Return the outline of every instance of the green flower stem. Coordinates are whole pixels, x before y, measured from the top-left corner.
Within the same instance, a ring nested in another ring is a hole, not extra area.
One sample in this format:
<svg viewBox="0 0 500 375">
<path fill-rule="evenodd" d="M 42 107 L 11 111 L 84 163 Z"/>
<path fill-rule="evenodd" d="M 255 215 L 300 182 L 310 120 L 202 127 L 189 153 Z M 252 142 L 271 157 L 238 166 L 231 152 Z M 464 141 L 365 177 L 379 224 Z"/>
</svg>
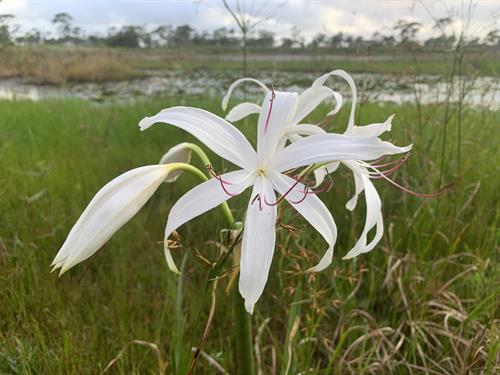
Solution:
<svg viewBox="0 0 500 375">
<path fill-rule="evenodd" d="M 202 162 L 204 166 L 211 165 L 211 163 L 208 157 L 204 151 L 198 146 L 197 145 L 192 143 L 187 142 L 183 144 L 185 145 L 185 147 L 189 149 L 193 152 L 199 157 Z"/>
<path fill-rule="evenodd" d="M 236 329 L 235 333 L 236 341 L 236 357 L 237 373 L 240 375 L 254 375 L 251 317 L 246 310 L 244 306 L 244 301 L 240 294 L 236 286 L 233 292 L 234 313 Z M 187 163 L 172 163 L 167 165 L 174 170 L 182 170 L 191 174 L 203 181 L 208 181 L 209 178 L 199 169 Z M 228 227 L 232 228 L 236 227 L 234 218 L 226 201 L 220 205 L 220 206 Z M 211 164 L 203 151 L 195 144 L 192 150 L 197 153 L 204 163 Z M 199 154 L 195 149 L 199 149 Z"/>
<path fill-rule="evenodd" d="M 251 315 L 245 310 L 244 301 L 239 292 L 238 288 L 235 285 L 233 292 L 234 296 L 234 315 L 236 328 L 235 332 L 236 344 L 236 373 L 240 375 L 254 375 L 253 356 L 252 331 L 251 320 Z"/>
</svg>

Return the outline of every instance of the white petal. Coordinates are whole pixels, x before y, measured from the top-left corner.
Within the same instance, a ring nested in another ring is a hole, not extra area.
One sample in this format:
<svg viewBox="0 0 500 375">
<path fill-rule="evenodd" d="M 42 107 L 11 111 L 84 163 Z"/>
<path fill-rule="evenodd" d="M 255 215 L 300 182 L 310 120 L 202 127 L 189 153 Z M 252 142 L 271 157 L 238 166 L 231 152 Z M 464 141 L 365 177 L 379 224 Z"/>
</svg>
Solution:
<svg viewBox="0 0 500 375">
<path fill-rule="evenodd" d="M 313 86 L 303 91 L 299 96 L 297 100 L 297 107 L 296 112 L 291 120 L 291 124 L 297 124 L 301 121 L 323 102 L 327 98 L 331 97 L 335 98 L 336 102 L 336 107 L 332 112 L 336 113 L 340 110 L 339 103 L 340 98 L 340 107 L 342 103 L 342 100 L 340 95 L 329 88 L 324 86 Z"/>
<path fill-rule="evenodd" d="M 350 115 L 347 130 L 350 130 L 354 125 L 355 109 L 357 101 L 357 92 L 354 80 L 348 73 L 343 70 L 335 70 L 331 72 L 324 74 L 314 81 L 312 87 L 318 87 L 323 85 L 330 76 L 338 76 L 343 78 L 346 80 L 350 87 L 352 95 L 352 101 Z"/>
<path fill-rule="evenodd" d="M 326 268 L 332 261 L 334 247 L 337 237 L 337 228 L 330 212 L 321 200 L 314 194 L 309 195 L 302 201 L 304 196 L 305 186 L 300 183 L 296 185 L 290 193 L 289 188 L 297 182 L 286 175 L 272 173 L 271 179 L 276 190 L 283 196 L 288 192 L 285 198 L 294 208 L 298 212 L 317 230 L 328 244 L 328 247 L 324 255 L 318 264 L 307 271 L 318 272 Z"/>
<path fill-rule="evenodd" d="M 267 179 L 260 176 L 256 178 L 248 207 L 244 227 L 241 252 L 239 288 L 240 293 L 245 300 L 245 306 L 247 311 L 252 315 L 255 304 L 260 297 L 267 281 L 273 255 L 275 245 L 276 233 L 275 227 L 277 206 L 269 206 L 264 203 L 264 198 L 271 202 L 275 202 L 275 196 L 271 182 Z M 253 198 L 258 195 L 261 195 L 261 204 Z"/>
<path fill-rule="evenodd" d="M 260 114 L 261 107 L 254 103 L 247 102 L 243 102 L 233 107 L 226 116 L 225 119 L 230 122 L 236 122 L 252 114 Z"/>
<path fill-rule="evenodd" d="M 340 163 L 338 162 L 333 162 L 318 168 L 313 171 L 315 178 L 315 183 L 314 188 L 318 187 L 323 183 L 326 176 L 334 172 L 338 169 Z"/>
<path fill-rule="evenodd" d="M 328 113 L 327 112 L 327 116 L 332 116 L 339 112 L 343 104 L 343 100 L 342 96 L 338 92 L 332 91 L 335 99 L 336 104 L 333 110 Z"/>
<path fill-rule="evenodd" d="M 181 163 L 189 163 L 191 159 L 191 150 L 188 146 L 188 143 L 181 143 L 169 149 L 168 152 L 163 155 L 158 164 Z M 169 183 L 175 182 L 182 173 L 182 170 L 173 170 L 167 177 L 164 182 Z"/>
<path fill-rule="evenodd" d="M 61 268 L 61 273 L 91 256 L 118 230 L 138 212 L 156 190 L 169 173 L 169 168 L 165 165 L 152 165 L 133 169 L 123 174 L 106 184 L 94 197 L 71 230 L 65 242 L 53 261 L 53 265 L 57 268 Z"/>
<path fill-rule="evenodd" d="M 377 123 L 361 126 L 354 126 L 348 133 L 349 135 L 366 136 L 379 136 L 385 132 L 391 130 L 392 125 L 392 121 L 394 117 L 394 113 L 383 123 Z"/>
<path fill-rule="evenodd" d="M 321 134 L 326 134 L 325 130 L 320 127 L 316 125 L 306 124 L 300 124 L 298 125 L 293 125 L 285 127 L 284 130 L 285 135 L 287 136 L 291 134 L 294 134 L 307 136 Z"/>
<path fill-rule="evenodd" d="M 219 175 L 223 180 L 229 182 L 224 184 L 227 191 L 232 195 L 228 195 L 222 187 L 220 181 L 214 178 L 199 185 L 189 191 L 178 200 L 170 210 L 166 226 L 164 247 L 166 259 L 169 267 L 174 272 L 179 273 L 171 255 L 168 245 L 168 237 L 179 227 L 185 223 L 207 211 L 211 210 L 232 197 L 239 194 L 252 184 L 254 177 L 253 172 L 241 170 Z"/>
<path fill-rule="evenodd" d="M 351 169 L 355 177 L 359 179 L 358 183 L 362 185 L 360 189 L 365 191 L 366 207 L 366 217 L 364 229 L 359 239 L 355 245 L 343 259 L 349 259 L 370 251 L 376 246 L 382 237 L 383 233 L 383 219 L 381 209 L 381 201 L 379 196 L 365 169 L 361 167 L 355 162 L 346 162 L 345 164 Z M 370 243 L 367 243 L 369 233 L 376 225 L 376 232 L 374 237 Z"/>
<path fill-rule="evenodd" d="M 255 152 L 250 144 L 243 134 L 235 127 L 225 120 L 207 111 L 198 108 L 188 107 L 172 107 L 161 111 L 153 117 L 145 117 L 139 124 L 141 130 L 145 130 L 155 123 L 160 122 L 173 125 L 188 132 L 202 142 L 214 152 L 229 161 L 243 168 L 254 168 L 257 164 L 257 157 Z"/>
<path fill-rule="evenodd" d="M 341 160 L 371 160 L 376 159 L 384 155 L 391 155 L 406 152 L 411 149 L 411 145 L 406 147 L 398 147 L 388 142 L 383 141 L 376 137 L 363 137 L 329 133 L 306 137 L 286 147 L 275 155 L 268 163 L 269 168 L 281 172 L 292 169 L 317 163 L 323 163 Z"/>
<path fill-rule="evenodd" d="M 353 211 L 356 207 L 359 195 L 363 192 L 365 186 L 364 181 L 362 178 L 362 175 L 353 169 L 353 175 L 355 186 L 355 191 L 353 195 L 350 200 L 346 203 L 346 207 L 349 211 Z M 351 162 L 344 162 L 345 165 L 349 166 Z M 352 162 L 352 164 L 356 164 L 356 162 Z"/>
<path fill-rule="evenodd" d="M 223 99 L 221 104 L 224 111 L 226 110 L 231 96 L 234 89 L 240 84 L 246 82 L 251 82 L 255 83 L 260 86 L 263 90 L 266 95 L 269 90 L 265 84 L 264 85 L 261 81 L 251 78 L 241 78 L 231 84 L 226 94 Z"/>
<path fill-rule="evenodd" d="M 258 122 L 258 128 L 257 153 L 262 161 L 267 160 L 275 154 L 277 147 L 284 135 L 284 127 L 290 122 L 291 118 L 295 112 L 298 94 L 285 92 L 274 92 L 274 98 L 271 102 L 272 94 L 270 91 L 266 96 L 263 103 Z"/>
</svg>

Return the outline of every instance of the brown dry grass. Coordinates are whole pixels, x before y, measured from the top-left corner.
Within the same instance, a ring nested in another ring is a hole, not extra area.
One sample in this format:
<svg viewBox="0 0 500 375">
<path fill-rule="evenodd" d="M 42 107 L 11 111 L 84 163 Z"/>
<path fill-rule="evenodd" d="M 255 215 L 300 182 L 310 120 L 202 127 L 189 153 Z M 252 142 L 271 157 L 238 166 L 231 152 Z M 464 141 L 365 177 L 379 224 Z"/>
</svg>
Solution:
<svg viewBox="0 0 500 375">
<path fill-rule="evenodd" d="M 122 56 L 119 52 L 88 49 L 29 49 L 14 48 L 1 52 L 0 57 L 0 78 L 22 78 L 31 83 L 42 84 L 60 85 L 70 82 L 98 82 L 124 80 L 138 77 L 142 75 L 128 66 L 123 62 Z"/>
</svg>

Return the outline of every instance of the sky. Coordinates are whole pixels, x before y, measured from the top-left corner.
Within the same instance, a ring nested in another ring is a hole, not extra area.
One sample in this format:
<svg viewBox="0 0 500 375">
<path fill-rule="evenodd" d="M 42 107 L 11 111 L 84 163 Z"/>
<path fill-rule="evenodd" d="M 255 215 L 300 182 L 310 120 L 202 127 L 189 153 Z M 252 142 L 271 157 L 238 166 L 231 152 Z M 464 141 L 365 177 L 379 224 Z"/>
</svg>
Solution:
<svg viewBox="0 0 500 375">
<path fill-rule="evenodd" d="M 255 29 L 263 28 L 273 31 L 279 37 L 289 36 L 293 26 L 301 30 L 301 35 L 308 41 L 313 35 L 321 32 L 329 34 L 341 31 L 357 36 L 370 37 L 375 32 L 388 33 L 392 25 L 399 19 L 403 19 L 420 22 L 424 25 L 420 33 L 421 38 L 426 38 L 433 34 L 432 17 L 439 18 L 453 13 L 457 19 L 449 28 L 458 31 L 463 27 L 465 17 L 472 3 L 472 16 L 468 28 L 470 34 L 481 37 L 494 28 L 500 28 L 500 0 L 433 0 L 349 0 L 227 0 L 234 9 L 237 1 L 246 14 L 250 14 L 252 20 L 261 22 Z M 30 0 L 0 0 L 0 14 L 14 14 L 16 23 L 24 30 L 37 28 L 47 32 L 54 32 L 54 28 L 50 21 L 55 13 L 66 12 L 73 16 L 75 25 L 81 27 L 87 34 L 96 33 L 105 34 L 109 27 L 120 27 L 124 25 L 144 25 L 151 29 L 161 25 L 174 25 L 189 24 L 198 31 L 211 31 L 220 27 L 237 28 L 234 20 L 224 9 L 220 0 Z"/>
</svg>

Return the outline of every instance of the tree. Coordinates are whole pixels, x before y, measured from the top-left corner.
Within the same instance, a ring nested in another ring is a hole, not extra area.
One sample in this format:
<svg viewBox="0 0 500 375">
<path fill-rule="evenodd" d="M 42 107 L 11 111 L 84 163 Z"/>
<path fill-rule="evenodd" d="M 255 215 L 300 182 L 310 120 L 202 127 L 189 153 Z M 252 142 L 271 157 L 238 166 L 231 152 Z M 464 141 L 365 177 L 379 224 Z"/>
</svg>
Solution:
<svg viewBox="0 0 500 375">
<path fill-rule="evenodd" d="M 417 41 L 416 37 L 422 25 L 421 23 L 404 20 L 398 20 L 393 27 L 394 30 L 399 32 L 399 37 L 400 39 L 399 44 L 404 47 L 411 51 L 417 50 L 420 46 Z"/>
<path fill-rule="evenodd" d="M 74 20 L 72 16 L 66 13 L 57 13 L 52 20 L 52 22 L 57 29 L 59 35 L 59 39 L 63 41 L 68 41 L 73 35 L 74 30 L 72 27 L 73 20 Z"/>
<path fill-rule="evenodd" d="M 154 41 L 153 44 L 156 46 L 164 46 L 168 45 L 168 42 L 172 33 L 172 26 L 168 25 L 162 25 L 157 28 L 151 32 L 151 35 Z"/>
<path fill-rule="evenodd" d="M 305 45 L 305 40 L 303 36 L 301 35 L 302 33 L 301 29 L 297 26 L 295 24 L 292 28 L 291 33 L 291 38 L 293 42 L 293 46 L 302 47 L 306 46 Z"/>
<path fill-rule="evenodd" d="M 171 37 L 168 43 L 174 46 L 186 46 L 190 44 L 194 30 L 191 26 L 186 24 L 187 25 L 181 25 L 176 28 L 171 35 Z"/>
<path fill-rule="evenodd" d="M 332 36 L 328 41 L 328 43 L 331 48 L 338 49 L 342 48 L 345 40 L 345 37 L 343 33 L 342 32 L 338 32 L 338 33 Z"/>
<path fill-rule="evenodd" d="M 283 38 L 280 47 L 285 48 L 292 48 L 293 46 L 293 40 L 289 38 Z"/>
<path fill-rule="evenodd" d="M 267 30 L 259 30 L 257 37 L 253 38 L 248 38 L 247 42 L 248 46 L 262 48 L 272 48 L 274 45 L 274 33 Z"/>
<path fill-rule="evenodd" d="M 106 45 L 113 47 L 121 47 L 136 48 L 140 47 L 141 39 L 141 28 L 136 26 L 123 26 L 119 31 L 115 31 L 115 29 L 109 29 L 109 35 L 106 41 Z"/>
<path fill-rule="evenodd" d="M 327 39 L 327 36 L 323 33 L 319 33 L 315 35 L 309 44 L 309 47 L 316 48 L 323 47 Z"/>
<path fill-rule="evenodd" d="M 492 30 L 486 35 L 485 40 L 486 44 L 490 46 L 496 46 L 496 47 L 500 46 L 500 31 L 499 29 L 495 29 L 493 30 Z"/>
<path fill-rule="evenodd" d="M 15 16 L 9 14 L 5 14 L 0 16 L 0 51 L 9 46 L 13 44 L 14 34 L 19 30 L 19 26 L 11 23 Z"/>
</svg>

